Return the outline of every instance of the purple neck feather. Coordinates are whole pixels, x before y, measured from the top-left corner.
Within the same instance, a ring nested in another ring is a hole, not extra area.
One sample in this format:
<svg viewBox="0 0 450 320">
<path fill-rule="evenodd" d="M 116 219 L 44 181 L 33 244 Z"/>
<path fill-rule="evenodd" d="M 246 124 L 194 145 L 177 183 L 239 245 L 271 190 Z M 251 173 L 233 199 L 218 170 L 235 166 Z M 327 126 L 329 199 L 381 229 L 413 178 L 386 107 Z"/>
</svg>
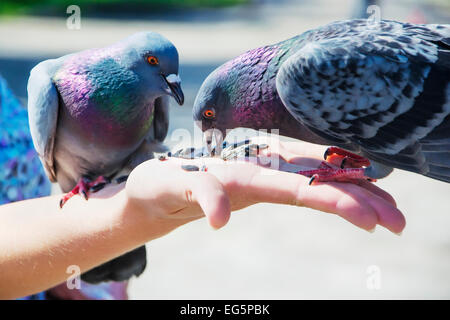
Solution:
<svg viewBox="0 0 450 320">
<path fill-rule="evenodd" d="M 277 45 L 263 47 L 248 51 L 235 59 L 225 64 L 220 70 L 220 76 L 227 79 L 225 89 L 229 94 L 230 102 L 233 107 L 232 121 L 236 127 L 246 127 L 256 129 L 280 129 L 282 132 L 282 126 L 293 119 L 286 109 L 281 101 L 276 88 L 276 76 L 281 60 L 288 51 L 283 46 Z"/>
</svg>

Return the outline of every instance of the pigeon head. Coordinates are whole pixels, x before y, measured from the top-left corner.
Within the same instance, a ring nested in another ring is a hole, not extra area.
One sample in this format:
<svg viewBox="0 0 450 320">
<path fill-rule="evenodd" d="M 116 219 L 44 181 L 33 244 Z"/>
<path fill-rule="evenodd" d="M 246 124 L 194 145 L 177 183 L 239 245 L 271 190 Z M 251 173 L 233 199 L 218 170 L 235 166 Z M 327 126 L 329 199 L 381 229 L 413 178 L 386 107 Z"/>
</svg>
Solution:
<svg viewBox="0 0 450 320">
<path fill-rule="evenodd" d="M 167 94 L 173 97 L 180 106 L 184 103 L 184 95 L 181 89 L 181 81 L 178 72 L 179 62 L 178 53 L 174 45 L 168 40 L 160 34 L 152 32 L 140 32 L 129 37 L 113 45 L 111 49 L 117 49 L 121 51 L 120 58 L 122 64 L 139 75 L 142 83 L 142 89 L 160 95 Z"/>
<path fill-rule="evenodd" d="M 218 146 L 221 142 L 220 140 L 225 138 L 227 129 L 232 129 L 238 126 L 233 122 L 233 108 L 230 100 L 230 96 L 227 91 L 226 86 L 227 79 L 221 76 L 220 68 L 218 68 L 207 77 L 201 86 L 194 102 L 193 113 L 193 118 L 197 126 L 204 132 L 208 146 L 212 143 L 213 132 Z"/>
<path fill-rule="evenodd" d="M 268 71 L 268 67 L 276 52 L 276 47 L 267 46 L 249 51 L 222 65 L 212 72 L 204 81 L 195 100 L 193 110 L 193 119 L 205 134 L 207 144 L 211 142 L 211 133 L 218 134 L 224 139 L 228 130 L 240 127 L 249 128 L 257 130 L 270 128 L 275 110 L 276 90 L 275 77 L 270 74 L 275 71 Z M 216 141 L 220 140 L 216 135 Z"/>
</svg>

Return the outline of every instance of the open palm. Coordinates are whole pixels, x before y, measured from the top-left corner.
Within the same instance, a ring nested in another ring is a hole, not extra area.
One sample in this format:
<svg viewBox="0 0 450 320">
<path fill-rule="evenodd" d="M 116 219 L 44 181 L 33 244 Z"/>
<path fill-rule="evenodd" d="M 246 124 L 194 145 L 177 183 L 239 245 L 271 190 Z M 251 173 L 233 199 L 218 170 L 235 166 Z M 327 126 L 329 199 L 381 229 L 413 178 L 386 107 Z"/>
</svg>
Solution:
<svg viewBox="0 0 450 320">
<path fill-rule="evenodd" d="M 279 171 L 246 161 L 225 161 L 215 158 L 206 158 L 190 160 L 171 158 L 166 161 L 152 160 L 143 163 L 134 170 L 127 181 L 126 191 L 131 203 L 140 208 L 148 208 L 149 213 L 159 219 L 178 220 L 179 225 L 205 216 L 213 228 L 220 228 L 228 222 L 231 212 L 257 203 L 264 202 L 303 206 L 329 213 L 337 214 L 360 228 L 370 231 L 378 224 L 395 233 L 400 233 L 405 226 L 405 218 L 397 208 L 394 199 L 389 194 L 370 182 L 361 180 L 356 183 L 345 183 L 333 182 L 309 184 L 310 179 L 304 176 L 289 172 L 292 166 L 303 166 L 316 168 L 321 164 L 325 147 L 301 142 L 281 142 L 272 139 L 263 141 L 256 139 L 258 143 L 265 142 L 269 145 L 267 156 L 278 157 Z M 196 171 L 190 172 L 183 170 L 180 166 L 190 164 L 207 168 L 206 171 Z"/>
</svg>

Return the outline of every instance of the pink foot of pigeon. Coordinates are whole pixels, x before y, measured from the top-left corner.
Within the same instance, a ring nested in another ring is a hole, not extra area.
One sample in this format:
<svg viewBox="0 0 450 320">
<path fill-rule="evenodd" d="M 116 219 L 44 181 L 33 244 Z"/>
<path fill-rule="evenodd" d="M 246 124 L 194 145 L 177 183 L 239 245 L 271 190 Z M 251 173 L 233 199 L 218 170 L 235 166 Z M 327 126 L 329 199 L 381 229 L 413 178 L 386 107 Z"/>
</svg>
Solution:
<svg viewBox="0 0 450 320">
<path fill-rule="evenodd" d="M 298 173 L 312 178 L 309 181 L 310 186 L 314 182 L 333 182 L 331 181 L 340 182 L 349 182 L 354 183 L 358 180 L 367 180 L 373 182 L 377 181 L 365 175 L 365 168 L 345 168 L 343 169 L 319 169 L 315 170 L 303 171 L 298 172 Z"/>
<path fill-rule="evenodd" d="M 367 180 L 373 182 L 377 181 L 365 175 L 365 168 L 345 168 L 337 169 L 332 167 L 325 162 L 322 162 L 320 166 L 316 169 L 310 170 L 301 170 L 295 173 L 310 177 L 309 186 L 314 182 L 347 182 L 354 183 L 360 180 Z"/>
<path fill-rule="evenodd" d="M 348 168 L 359 168 L 366 167 L 370 166 L 370 161 L 363 157 L 345 150 L 338 147 L 330 147 L 325 151 L 324 158 L 327 162 L 337 165 L 341 167 L 341 169 Z"/>
<path fill-rule="evenodd" d="M 69 199 L 78 194 L 80 194 L 87 200 L 89 199 L 89 195 L 98 191 L 104 187 L 109 181 L 105 177 L 101 176 L 94 180 L 95 181 L 90 181 L 88 178 L 82 177 L 74 188 L 69 192 L 62 197 L 60 201 L 60 208 L 62 208 Z"/>
</svg>

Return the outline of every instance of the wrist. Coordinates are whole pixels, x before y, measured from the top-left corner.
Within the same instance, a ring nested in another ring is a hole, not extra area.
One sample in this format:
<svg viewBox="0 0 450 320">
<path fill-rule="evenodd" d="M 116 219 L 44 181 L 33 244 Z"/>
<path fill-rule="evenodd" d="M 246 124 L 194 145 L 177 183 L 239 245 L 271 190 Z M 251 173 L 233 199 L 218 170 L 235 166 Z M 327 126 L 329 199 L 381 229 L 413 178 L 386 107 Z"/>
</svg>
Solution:
<svg viewBox="0 0 450 320">
<path fill-rule="evenodd" d="M 185 219 L 177 219 L 172 216 L 170 212 L 165 212 L 156 204 L 152 205 L 151 200 L 138 199 L 131 197 L 126 190 L 123 190 L 117 194 L 117 205 L 121 212 L 121 223 L 129 226 L 135 236 L 142 242 L 147 242 L 161 237 L 187 222 Z"/>
</svg>

